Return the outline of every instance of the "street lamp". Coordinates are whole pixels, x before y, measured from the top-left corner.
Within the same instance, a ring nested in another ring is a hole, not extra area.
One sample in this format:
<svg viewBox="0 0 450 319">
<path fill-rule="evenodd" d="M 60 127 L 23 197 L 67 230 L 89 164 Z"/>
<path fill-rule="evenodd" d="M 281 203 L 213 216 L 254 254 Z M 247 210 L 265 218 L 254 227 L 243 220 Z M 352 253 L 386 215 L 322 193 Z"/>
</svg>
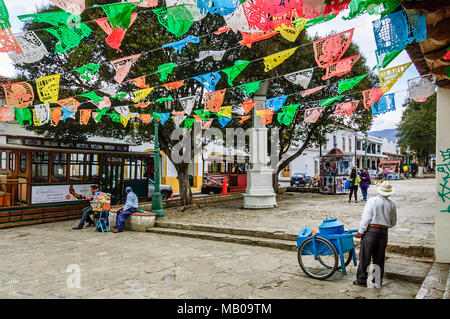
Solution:
<svg viewBox="0 0 450 319">
<path fill-rule="evenodd" d="M 160 218 L 165 217 L 162 200 L 162 196 L 160 192 L 160 156 L 158 136 L 158 119 L 154 118 L 155 131 L 154 138 L 155 136 L 154 153 L 154 184 L 155 188 L 152 197 L 152 207 L 151 212 L 156 214 L 156 219 Z"/>
</svg>

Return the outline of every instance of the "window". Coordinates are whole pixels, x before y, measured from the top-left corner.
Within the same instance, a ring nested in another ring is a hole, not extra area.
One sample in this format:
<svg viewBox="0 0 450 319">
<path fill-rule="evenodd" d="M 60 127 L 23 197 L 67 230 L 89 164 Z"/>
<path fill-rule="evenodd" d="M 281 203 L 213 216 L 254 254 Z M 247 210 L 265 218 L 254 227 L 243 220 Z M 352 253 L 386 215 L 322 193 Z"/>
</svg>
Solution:
<svg viewBox="0 0 450 319">
<path fill-rule="evenodd" d="M 73 181 L 81 181 L 83 180 L 84 170 L 84 154 L 76 154 L 76 153 L 70 155 L 70 180 Z"/>
<path fill-rule="evenodd" d="M 336 148 L 337 146 L 337 139 L 335 135 L 333 135 L 333 148 Z"/>
<path fill-rule="evenodd" d="M 69 143 L 61 143 L 60 146 L 63 147 L 68 148 L 72 148 L 73 146 L 73 144 Z"/>
<path fill-rule="evenodd" d="M 52 165 L 52 176 L 51 180 L 55 182 L 62 182 L 67 180 L 67 154 L 65 153 L 55 153 L 53 154 Z"/>
<path fill-rule="evenodd" d="M 0 161 L 1 159 L 0 169 L 5 170 L 6 170 L 7 166 L 7 155 L 5 151 L 2 151 L 1 153 L 1 157 Z"/>
<path fill-rule="evenodd" d="M 104 145 L 104 149 L 107 150 L 115 150 L 115 146 L 113 145 Z"/>
<path fill-rule="evenodd" d="M 98 155 L 96 154 L 88 154 L 86 160 L 86 174 L 89 181 L 98 181 L 99 177 L 99 170 Z"/>
<path fill-rule="evenodd" d="M 132 158 L 129 158 L 125 159 L 125 164 L 124 179 L 131 180 L 136 179 L 136 159 Z"/>
<path fill-rule="evenodd" d="M 13 151 L 9 153 L 9 169 L 11 172 L 15 172 L 16 159 L 16 155 L 14 151 Z"/>
<path fill-rule="evenodd" d="M 90 146 L 87 144 L 83 143 L 80 143 L 76 144 L 76 147 L 79 148 L 87 148 Z"/>
<path fill-rule="evenodd" d="M 361 150 L 361 141 L 360 142 L 358 139 L 357 144 L 356 146 L 357 150 Z"/>
<path fill-rule="evenodd" d="M 116 146 L 116 149 L 119 151 L 128 151 L 128 146 Z"/>
<path fill-rule="evenodd" d="M 43 141 L 43 145 L 46 146 L 57 147 L 58 145 L 59 144 L 55 141 L 49 141 L 45 140 L 47 141 Z"/>
<path fill-rule="evenodd" d="M 377 154 L 380 154 L 381 152 L 381 147 L 378 143 L 377 148 Z"/>
<path fill-rule="evenodd" d="M 22 143 L 20 138 L 16 138 L 8 137 L 7 140 L 7 144 L 14 144 L 21 145 Z"/>
<path fill-rule="evenodd" d="M 21 153 L 20 156 L 20 172 L 22 173 L 26 173 L 27 167 L 27 157 L 25 153 Z"/>
<path fill-rule="evenodd" d="M 329 141 L 325 141 L 323 145 L 323 150 L 327 150 L 327 142 Z"/>
<path fill-rule="evenodd" d="M 32 155 L 32 182 L 48 182 L 49 180 L 49 153 L 47 152 L 33 152 Z"/>
<path fill-rule="evenodd" d="M 344 151 L 345 153 L 346 146 L 345 143 L 346 145 L 345 141 L 346 143 L 345 138 L 346 137 L 342 137 L 342 151 Z"/>
<path fill-rule="evenodd" d="M 136 165 L 136 179 L 146 179 L 147 177 L 147 159 L 143 158 L 145 159 L 141 159 L 137 160 Z"/>
<path fill-rule="evenodd" d="M 95 149 L 99 150 L 103 149 L 103 146 L 99 144 L 92 144 L 90 145 L 91 149 Z"/>
<path fill-rule="evenodd" d="M 352 151 L 352 139 L 350 138 L 348 139 L 349 149 L 350 154 Z"/>
<path fill-rule="evenodd" d="M 41 140 L 31 139 L 25 139 L 25 144 L 28 145 L 41 145 L 42 141 Z"/>
</svg>

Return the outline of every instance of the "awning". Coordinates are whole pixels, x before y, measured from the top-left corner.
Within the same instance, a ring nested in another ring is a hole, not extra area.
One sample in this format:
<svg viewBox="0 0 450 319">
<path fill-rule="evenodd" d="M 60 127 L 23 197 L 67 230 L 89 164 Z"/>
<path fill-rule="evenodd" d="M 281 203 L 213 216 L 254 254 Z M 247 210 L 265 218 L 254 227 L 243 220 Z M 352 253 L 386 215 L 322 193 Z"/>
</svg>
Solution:
<svg viewBox="0 0 450 319">
<path fill-rule="evenodd" d="M 380 161 L 380 165 L 400 165 L 402 162 L 402 160 L 400 159 L 384 159 Z"/>
</svg>

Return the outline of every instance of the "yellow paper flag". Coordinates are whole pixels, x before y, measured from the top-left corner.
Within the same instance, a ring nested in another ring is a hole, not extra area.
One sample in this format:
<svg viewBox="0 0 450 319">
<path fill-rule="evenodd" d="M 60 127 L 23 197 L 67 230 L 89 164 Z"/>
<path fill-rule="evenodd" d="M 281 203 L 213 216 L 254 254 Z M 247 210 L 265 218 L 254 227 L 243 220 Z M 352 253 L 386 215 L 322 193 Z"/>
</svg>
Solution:
<svg viewBox="0 0 450 319">
<path fill-rule="evenodd" d="M 382 91 L 384 93 L 388 92 L 397 81 L 409 67 L 412 63 L 413 62 L 409 62 L 404 64 L 385 69 L 379 71 L 379 80 Z"/>
<path fill-rule="evenodd" d="M 131 114 L 127 114 L 129 115 L 127 116 L 120 115 L 120 118 L 121 122 L 125 128 L 127 126 L 129 119 L 131 116 Z"/>
<path fill-rule="evenodd" d="M 265 67 L 264 71 L 267 72 L 279 65 L 292 55 L 298 47 L 293 48 L 282 51 L 276 53 L 265 57 L 263 58 L 264 60 Z"/>
<path fill-rule="evenodd" d="M 281 36 L 287 40 L 293 42 L 295 41 L 305 26 L 307 21 L 306 19 L 298 19 L 294 22 L 293 22 L 291 27 L 289 27 L 284 24 L 281 25 L 274 29 L 277 31 L 279 31 Z"/>
<path fill-rule="evenodd" d="M 231 105 L 229 106 L 222 106 L 217 113 L 220 116 L 230 118 L 232 117 L 232 107 Z"/>
<path fill-rule="evenodd" d="M 40 100 L 44 103 L 56 103 L 58 100 L 59 88 L 60 74 L 55 74 L 36 79 L 36 83 L 38 95 Z"/>
<path fill-rule="evenodd" d="M 133 92 L 134 97 L 133 102 L 136 103 L 141 100 L 148 96 L 153 90 L 154 89 L 152 86 L 151 88 L 147 88 L 139 90 Z"/>
</svg>

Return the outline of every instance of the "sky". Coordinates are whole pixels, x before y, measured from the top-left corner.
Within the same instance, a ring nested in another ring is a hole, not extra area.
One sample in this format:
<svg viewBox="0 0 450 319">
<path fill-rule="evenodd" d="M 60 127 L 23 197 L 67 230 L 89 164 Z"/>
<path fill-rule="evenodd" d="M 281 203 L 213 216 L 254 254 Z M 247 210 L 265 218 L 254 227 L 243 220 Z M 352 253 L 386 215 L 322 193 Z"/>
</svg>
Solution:
<svg viewBox="0 0 450 319">
<path fill-rule="evenodd" d="M 346 21 L 340 17 L 348 15 L 348 10 L 343 10 L 338 17 L 329 21 L 310 28 L 307 31 L 309 35 L 326 36 L 332 32 L 341 32 L 355 27 L 352 41 L 358 45 L 366 60 L 370 68 L 376 65 L 376 57 L 375 53 L 376 47 L 372 26 L 372 21 L 378 19 L 379 15 L 373 15 L 365 14 L 351 20 Z M 400 121 L 404 109 L 402 105 L 407 96 L 407 80 L 420 76 L 413 63 L 388 93 L 395 93 L 396 111 L 376 116 L 374 119 L 371 131 L 395 128 Z M 9 12 L 13 33 L 20 33 L 23 23 L 16 17 L 19 15 L 33 13 L 38 8 L 51 2 L 47 0 L 4 0 Z M 6 53 L 0 53 L 0 75 L 10 77 L 15 75 L 14 66 Z M 392 61 L 388 67 L 394 66 L 406 63 L 411 61 L 405 50 L 396 59 Z"/>
</svg>

